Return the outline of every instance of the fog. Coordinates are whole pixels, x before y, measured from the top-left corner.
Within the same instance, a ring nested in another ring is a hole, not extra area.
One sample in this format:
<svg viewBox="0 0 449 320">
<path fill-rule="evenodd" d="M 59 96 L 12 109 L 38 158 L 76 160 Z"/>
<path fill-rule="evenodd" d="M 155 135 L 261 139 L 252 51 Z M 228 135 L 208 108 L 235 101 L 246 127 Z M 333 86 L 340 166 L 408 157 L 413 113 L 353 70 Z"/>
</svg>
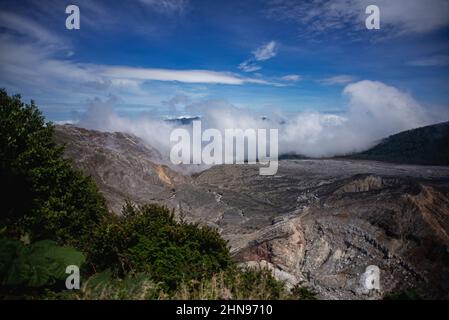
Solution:
<svg viewBox="0 0 449 320">
<path fill-rule="evenodd" d="M 416 100 L 408 93 L 380 82 L 365 80 L 347 85 L 342 92 L 347 102 L 342 113 L 335 114 L 323 113 L 313 111 L 299 112 L 293 116 L 280 113 L 267 114 L 263 117 L 245 109 L 238 108 L 222 100 L 210 100 L 191 102 L 182 109 L 185 114 L 201 115 L 202 129 L 214 128 L 219 130 L 224 134 L 224 130 L 233 128 L 250 129 L 279 129 L 279 150 L 280 154 L 293 153 L 311 157 L 328 157 L 366 150 L 388 136 L 406 130 L 448 120 L 449 116 L 447 109 L 424 106 Z M 190 124 L 181 125 L 175 121 L 168 121 L 153 117 L 149 114 L 143 114 L 138 117 L 124 117 L 117 114 L 109 102 L 95 100 L 79 122 L 79 126 L 102 131 L 114 131 L 131 133 L 141 138 L 148 144 L 159 150 L 167 160 L 171 149 L 170 136 L 172 130 L 181 126 L 187 129 L 192 129 Z"/>
</svg>

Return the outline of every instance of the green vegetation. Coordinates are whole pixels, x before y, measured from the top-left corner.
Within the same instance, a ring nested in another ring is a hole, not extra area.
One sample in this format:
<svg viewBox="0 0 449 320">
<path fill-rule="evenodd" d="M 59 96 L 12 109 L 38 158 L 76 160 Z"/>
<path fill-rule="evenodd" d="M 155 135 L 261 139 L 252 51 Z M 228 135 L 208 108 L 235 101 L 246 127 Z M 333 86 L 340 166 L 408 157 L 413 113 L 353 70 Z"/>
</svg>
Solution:
<svg viewBox="0 0 449 320">
<path fill-rule="evenodd" d="M 176 218 L 167 208 L 155 205 L 135 206 L 128 202 L 124 207 L 120 218 L 109 213 L 103 197 L 92 180 L 73 168 L 70 162 L 63 158 L 63 147 L 58 146 L 53 139 L 53 125 L 45 122 L 44 117 L 32 101 L 29 105 L 22 103 L 20 96 L 8 96 L 5 90 L 0 90 L 0 175 L 2 187 L 2 209 L 0 217 L 0 296 L 4 298 L 57 299 L 75 298 L 80 299 L 216 299 L 220 298 L 255 299 L 279 299 L 296 297 L 285 292 L 284 284 L 275 279 L 268 270 L 240 269 L 232 260 L 227 244 L 214 229 L 185 222 Z M 82 289 L 78 291 L 66 291 L 64 286 L 65 268 L 69 265 L 81 266 Z"/>
<path fill-rule="evenodd" d="M 92 263 L 101 269 L 109 268 L 115 266 L 114 272 L 119 275 L 143 272 L 149 273 L 154 281 L 162 282 L 167 289 L 174 289 L 183 281 L 206 278 L 219 271 L 230 267 L 232 263 L 227 244 L 216 231 L 210 228 L 175 220 L 174 215 L 166 208 L 154 205 L 147 205 L 140 207 L 136 207 L 129 203 L 123 207 L 123 216 L 100 226 L 90 242 L 90 255 Z"/>
<path fill-rule="evenodd" d="M 47 240 L 38 241 L 37 243 L 27 245 L 17 240 L 0 238 L 0 285 L 12 287 L 17 286 L 32 287 L 34 288 L 53 285 L 59 280 L 65 280 L 67 276 L 65 272 L 67 265 L 74 265 L 81 266 L 85 261 L 84 255 L 72 248 L 58 246 L 55 242 Z"/>
<path fill-rule="evenodd" d="M 364 152 L 349 156 L 350 158 L 372 160 L 409 164 L 432 165 L 449 165 L 449 122 L 438 124 L 403 132 L 389 137 L 374 147 Z"/>
<path fill-rule="evenodd" d="M 63 149 L 55 144 L 53 140 L 53 125 L 44 122 L 44 117 L 32 101 L 30 105 L 23 104 L 19 96 L 9 97 L 4 90 L 0 90 L 0 180 L 2 184 L 2 214 L 0 218 L 0 229 L 6 228 L 6 233 L 14 237 L 19 237 L 26 233 L 32 241 L 50 239 L 62 244 L 66 244 L 81 248 L 86 247 L 92 231 L 101 223 L 107 212 L 104 199 L 98 191 L 96 186 L 92 180 L 73 169 L 70 163 L 62 157 Z"/>
</svg>

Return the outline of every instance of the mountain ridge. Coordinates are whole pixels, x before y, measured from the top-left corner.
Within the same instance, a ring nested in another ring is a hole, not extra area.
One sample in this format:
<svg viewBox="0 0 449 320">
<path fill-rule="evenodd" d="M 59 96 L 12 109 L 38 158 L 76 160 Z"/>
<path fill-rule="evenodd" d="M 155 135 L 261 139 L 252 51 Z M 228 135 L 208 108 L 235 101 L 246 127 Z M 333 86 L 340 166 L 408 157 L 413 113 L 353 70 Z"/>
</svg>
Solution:
<svg viewBox="0 0 449 320">
<path fill-rule="evenodd" d="M 387 162 L 409 164 L 432 165 L 440 165 L 449 166 L 449 121 L 431 125 L 405 131 L 389 136 L 373 147 L 363 152 L 347 156 L 350 158 L 381 161 Z"/>
</svg>

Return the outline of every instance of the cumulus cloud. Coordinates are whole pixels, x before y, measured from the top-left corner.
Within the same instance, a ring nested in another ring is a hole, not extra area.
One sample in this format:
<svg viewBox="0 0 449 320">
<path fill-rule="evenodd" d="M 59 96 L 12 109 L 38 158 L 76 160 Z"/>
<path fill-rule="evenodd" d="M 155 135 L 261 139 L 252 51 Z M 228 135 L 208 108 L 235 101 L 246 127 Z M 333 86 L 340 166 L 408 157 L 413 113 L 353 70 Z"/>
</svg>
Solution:
<svg viewBox="0 0 449 320">
<path fill-rule="evenodd" d="M 280 138 L 284 151 L 297 153 L 315 157 L 341 155 L 353 152 L 362 151 L 372 146 L 384 137 L 406 130 L 444 120 L 440 118 L 433 118 L 427 110 L 407 93 L 380 82 L 366 80 L 350 84 L 344 88 L 343 94 L 347 97 L 348 101 L 346 112 L 336 115 L 312 112 L 300 114 L 287 123 L 285 129 L 285 135 Z"/>
<path fill-rule="evenodd" d="M 411 95 L 396 88 L 385 84 L 381 82 L 364 80 L 347 85 L 343 90 L 343 94 L 347 99 L 347 105 L 344 113 L 332 114 L 313 112 L 302 112 L 292 115 L 273 114 L 262 117 L 248 110 L 237 107 L 222 100 L 209 100 L 192 102 L 184 108 L 185 113 L 201 115 L 203 131 L 208 128 L 215 128 L 224 134 L 224 129 L 268 129 L 277 128 L 279 132 L 279 148 L 281 153 L 295 153 L 313 157 L 322 157 L 347 154 L 353 152 L 362 151 L 374 145 L 383 138 L 401 131 L 443 121 L 449 119 L 449 113 L 436 115 L 414 99 Z M 158 148 L 163 156 L 168 160 L 170 146 L 169 139 L 171 131 L 177 127 L 176 123 L 158 120 L 147 115 L 137 118 L 120 117 L 109 108 L 103 108 L 97 105 L 98 110 L 92 108 L 80 124 L 92 128 L 110 131 L 122 131 L 131 133 L 140 137 L 150 144 Z M 97 111 L 107 109 L 107 113 Z M 188 129 L 192 128 L 188 125 L 184 125 Z"/>
<path fill-rule="evenodd" d="M 356 151 L 361 151 L 370 147 L 384 137 L 406 130 L 449 119 L 449 114 L 440 114 L 437 118 L 425 107 L 414 99 L 411 95 L 396 88 L 377 81 L 370 81 L 366 80 L 347 85 L 343 91 L 348 101 L 346 112 L 336 115 L 313 113 L 299 115 L 293 122 L 287 125 L 288 129 L 287 142 L 298 141 L 295 147 L 291 146 L 286 149 L 313 156 L 326 156 L 350 153 Z M 295 133 L 299 131 L 299 137 Z"/>
</svg>

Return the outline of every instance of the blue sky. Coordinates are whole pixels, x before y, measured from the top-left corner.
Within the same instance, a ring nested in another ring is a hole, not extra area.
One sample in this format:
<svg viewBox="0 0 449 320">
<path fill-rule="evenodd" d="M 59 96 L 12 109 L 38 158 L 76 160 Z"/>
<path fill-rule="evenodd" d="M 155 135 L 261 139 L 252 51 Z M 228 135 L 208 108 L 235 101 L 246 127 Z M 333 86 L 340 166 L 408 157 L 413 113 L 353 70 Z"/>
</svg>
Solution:
<svg viewBox="0 0 449 320">
<path fill-rule="evenodd" d="M 34 99 L 50 120 L 66 120 L 79 117 L 89 106 L 99 101 L 111 105 L 119 114 L 136 115 L 143 112 L 161 116 L 187 114 L 191 103 L 221 100 L 262 115 L 275 111 L 290 114 L 311 110 L 336 113 L 345 112 L 347 97 L 342 93 L 347 85 L 363 80 L 377 81 L 410 95 L 423 106 L 447 109 L 449 104 L 449 0 L 371 0 L 298 1 L 286 0 L 263 1 L 151 0 L 115 1 L 98 0 L 72 1 L 34 1 L 0 0 L 0 87 L 4 87 L 11 93 L 21 93 L 26 100 Z M 365 9 L 368 4 L 377 4 L 381 11 L 381 30 L 366 30 L 365 25 Z M 81 30 L 65 29 L 65 7 L 70 4 L 78 5 L 81 12 Z"/>
</svg>

